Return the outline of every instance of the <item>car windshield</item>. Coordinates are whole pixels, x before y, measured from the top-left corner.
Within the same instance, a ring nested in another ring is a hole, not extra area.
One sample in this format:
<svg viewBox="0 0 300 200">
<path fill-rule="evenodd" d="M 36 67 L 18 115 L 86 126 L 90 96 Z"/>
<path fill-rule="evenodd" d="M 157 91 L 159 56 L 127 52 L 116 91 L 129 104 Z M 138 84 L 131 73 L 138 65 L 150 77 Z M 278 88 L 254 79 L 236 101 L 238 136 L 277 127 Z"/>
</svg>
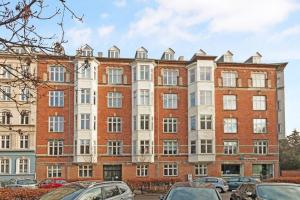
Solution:
<svg viewBox="0 0 300 200">
<path fill-rule="evenodd" d="M 27 185 L 36 184 L 37 183 L 36 180 L 17 180 L 17 182 L 16 183 L 20 185 Z"/>
<path fill-rule="evenodd" d="M 39 199 L 42 200 L 56 200 L 60 199 L 69 200 L 73 199 L 79 195 L 79 194 L 86 188 L 78 184 L 71 184 L 66 186 L 65 186 L 54 190 L 44 195 Z"/>
<path fill-rule="evenodd" d="M 215 190 L 214 189 L 204 188 L 195 188 L 183 187 L 179 187 L 171 190 L 168 195 L 166 200 L 185 200 L 183 199 L 190 200 L 219 200 L 219 198 Z"/>
<path fill-rule="evenodd" d="M 262 185 L 257 187 L 257 195 L 265 200 L 294 200 L 298 197 L 300 196 L 300 186 L 290 185 Z"/>
</svg>

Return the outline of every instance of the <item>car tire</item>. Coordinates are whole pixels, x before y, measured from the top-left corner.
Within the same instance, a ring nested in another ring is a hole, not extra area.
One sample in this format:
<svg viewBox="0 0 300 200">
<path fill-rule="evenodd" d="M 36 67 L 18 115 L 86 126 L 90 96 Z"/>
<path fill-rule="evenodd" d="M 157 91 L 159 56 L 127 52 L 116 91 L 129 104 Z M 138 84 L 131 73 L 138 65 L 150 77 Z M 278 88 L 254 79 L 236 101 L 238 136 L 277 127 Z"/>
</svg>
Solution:
<svg viewBox="0 0 300 200">
<path fill-rule="evenodd" d="M 220 193 L 223 193 L 224 192 L 223 189 L 218 187 L 218 188 L 215 189 Z"/>
</svg>

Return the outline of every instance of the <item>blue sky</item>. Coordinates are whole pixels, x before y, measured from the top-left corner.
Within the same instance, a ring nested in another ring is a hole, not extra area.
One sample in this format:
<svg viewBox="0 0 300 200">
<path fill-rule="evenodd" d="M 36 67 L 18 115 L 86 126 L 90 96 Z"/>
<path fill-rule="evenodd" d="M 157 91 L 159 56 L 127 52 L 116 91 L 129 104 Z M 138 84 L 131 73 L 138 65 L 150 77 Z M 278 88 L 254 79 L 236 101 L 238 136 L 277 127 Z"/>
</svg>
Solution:
<svg viewBox="0 0 300 200">
<path fill-rule="evenodd" d="M 173 48 L 178 56 L 182 55 L 189 60 L 195 52 L 201 48 L 209 54 L 219 56 L 229 49 L 233 52 L 235 61 L 244 61 L 258 50 L 263 56 L 263 62 L 290 62 L 285 71 L 286 97 L 286 130 L 288 134 L 295 128 L 300 129 L 300 82 L 299 78 L 300 72 L 300 0 L 294 0 L 166 0 L 95 0 L 73 1 L 68 0 L 69 4 L 78 14 L 84 14 L 84 22 L 82 23 L 67 18 L 65 22 L 66 37 L 69 41 L 65 48 L 69 54 L 73 54 L 76 48 L 85 43 L 90 44 L 96 51 L 102 51 L 107 56 L 107 49 L 113 45 L 117 45 L 121 50 L 121 57 L 133 57 L 136 49 L 142 45 L 148 49 L 150 57 L 159 58 L 164 50 L 169 47 Z M 55 23 L 42 27 L 45 31 L 50 33 L 55 30 Z"/>
</svg>

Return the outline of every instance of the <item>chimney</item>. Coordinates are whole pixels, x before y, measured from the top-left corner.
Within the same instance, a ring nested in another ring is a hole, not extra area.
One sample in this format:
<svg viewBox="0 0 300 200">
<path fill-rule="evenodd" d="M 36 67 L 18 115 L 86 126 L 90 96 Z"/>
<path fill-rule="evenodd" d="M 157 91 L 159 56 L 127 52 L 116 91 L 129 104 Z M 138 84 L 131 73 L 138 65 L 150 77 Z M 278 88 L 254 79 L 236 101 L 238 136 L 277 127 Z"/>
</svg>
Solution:
<svg viewBox="0 0 300 200">
<path fill-rule="evenodd" d="M 261 61 L 262 55 L 258 52 L 256 52 L 256 53 L 245 61 L 245 63 L 256 64 L 261 63 Z"/>
<path fill-rule="evenodd" d="M 224 62 L 229 63 L 233 62 L 233 53 L 232 52 L 228 50 L 227 52 L 220 57 L 217 61 L 218 62 Z"/>
<path fill-rule="evenodd" d="M 98 57 L 101 57 L 99 58 L 103 57 L 103 52 L 98 52 Z"/>
</svg>

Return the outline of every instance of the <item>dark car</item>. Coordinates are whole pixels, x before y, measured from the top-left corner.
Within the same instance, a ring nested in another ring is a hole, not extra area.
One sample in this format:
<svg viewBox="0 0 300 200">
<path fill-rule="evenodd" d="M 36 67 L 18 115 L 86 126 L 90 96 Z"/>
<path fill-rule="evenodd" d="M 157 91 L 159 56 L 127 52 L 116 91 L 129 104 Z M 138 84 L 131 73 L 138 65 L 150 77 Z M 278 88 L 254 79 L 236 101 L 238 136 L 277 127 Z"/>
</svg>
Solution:
<svg viewBox="0 0 300 200">
<path fill-rule="evenodd" d="M 245 193 L 247 196 L 246 200 L 247 199 L 256 200 L 300 200 L 300 186 L 299 184 L 279 183 L 259 183 L 261 184 L 256 184 L 253 191 L 247 191 L 247 189 Z"/>
<path fill-rule="evenodd" d="M 88 181 L 86 182 L 76 182 L 67 184 L 52 191 L 42 196 L 39 200 L 107 200 L 105 199 L 114 200 L 134 200 L 134 195 L 131 190 L 126 183 L 121 181 L 99 182 L 94 182 Z"/>
<path fill-rule="evenodd" d="M 226 179 L 227 182 L 229 187 L 229 190 L 234 190 L 238 188 L 241 184 L 246 183 L 257 183 L 261 182 L 257 179 L 249 177 L 234 177 Z"/>
<path fill-rule="evenodd" d="M 52 179 L 46 179 L 40 182 L 38 185 L 39 188 L 57 188 L 62 186 L 66 184 L 67 183 L 65 179 L 59 178 L 54 178 Z"/>
<path fill-rule="evenodd" d="M 161 196 L 160 200 L 222 200 L 222 198 L 218 192 L 212 184 L 206 184 L 194 182 L 180 182 L 174 184 L 165 196 Z"/>
<path fill-rule="evenodd" d="M 194 182 L 203 183 L 208 183 L 213 184 L 218 191 L 220 193 L 227 192 L 229 188 L 227 183 L 224 179 L 216 177 L 201 177 L 203 178 L 198 178 L 194 180 Z"/>
<path fill-rule="evenodd" d="M 233 190 L 231 195 L 230 200 L 247 200 L 252 199 L 248 196 L 251 194 L 253 194 L 255 193 L 255 189 L 256 185 L 255 183 L 244 183 L 240 185 L 237 189 L 238 190 Z"/>
</svg>

